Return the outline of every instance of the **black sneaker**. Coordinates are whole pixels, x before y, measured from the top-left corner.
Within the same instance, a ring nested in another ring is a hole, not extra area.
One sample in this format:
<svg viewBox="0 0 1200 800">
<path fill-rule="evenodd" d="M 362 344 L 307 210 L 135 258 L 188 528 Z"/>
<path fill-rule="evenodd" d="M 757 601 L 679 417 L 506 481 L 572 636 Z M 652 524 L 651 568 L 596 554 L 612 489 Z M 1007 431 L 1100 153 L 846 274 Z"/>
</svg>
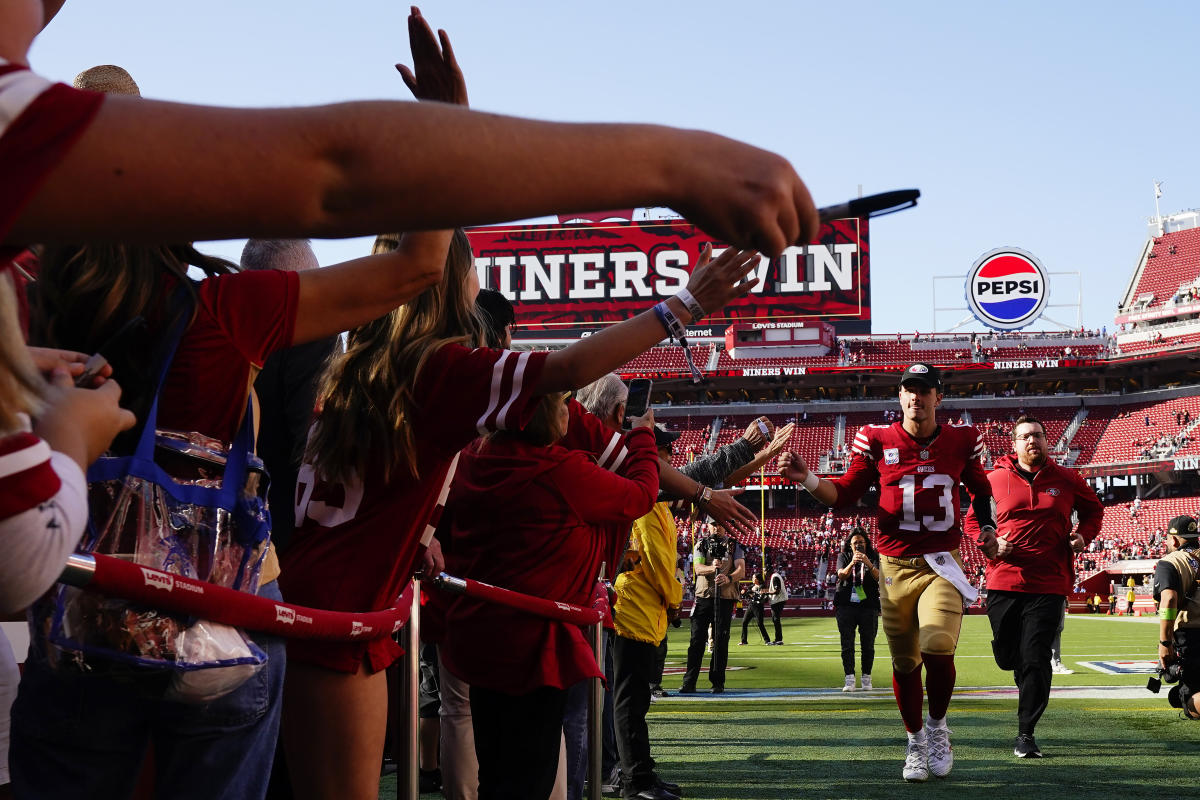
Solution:
<svg viewBox="0 0 1200 800">
<path fill-rule="evenodd" d="M 697 692 L 696 687 L 693 685 L 685 684 L 680 687 L 677 694 L 693 694 Z"/>
<path fill-rule="evenodd" d="M 712 694 L 722 694 L 725 690 L 724 686 L 712 686 Z"/>
<path fill-rule="evenodd" d="M 651 696 L 660 698 L 669 697 L 670 693 L 660 686 L 652 687 Z"/>
<path fill-rule="evenodd" d="M 1014 749 L 1014 754 L 1019 758 L 1042 758 L 1043 755 L 1034 738 L 1032 735 L 1021 734 L 1016 737 Z"/>
</svg>

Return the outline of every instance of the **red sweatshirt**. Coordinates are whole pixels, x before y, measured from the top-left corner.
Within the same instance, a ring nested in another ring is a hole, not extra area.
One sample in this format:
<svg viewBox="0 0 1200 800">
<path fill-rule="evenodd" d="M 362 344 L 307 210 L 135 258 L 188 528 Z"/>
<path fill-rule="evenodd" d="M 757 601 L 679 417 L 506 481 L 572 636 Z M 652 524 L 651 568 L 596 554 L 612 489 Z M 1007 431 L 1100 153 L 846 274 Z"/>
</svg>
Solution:
<svg viewBox="0 0 1200 800">
<path fill-rule="evenodd" d="M 1098 534 L 1102 525 L 1103 506 L 1092 490 L 1076 471 L 1062 467 L 1050 460 L 1029 479 L 1020 472 L 1015 454 L 1008 454 L 988 476 L 996 506 L 997 535 L 1012 543 L 1015 550 L 1001 559 L 989 561 L 986 571 L 987 589 L 1065 595 L 1073 589 L 1073 553 L 1070 546 L 1072 510 L 1079 511 L 1078 531 L 1089 544 Z M 973 533 L 976 526 L 972 513 L 966 525 Z"/>
<path fill-rule="evenodd" d="M 658 462 L 651 431 L 639 428 L 624 437 L 628 453 L 621 477 L 597 465 L 586 454 L 558 446 L 534 447 L 517 440 L 495 440 L 480 447 L 478 443 L 463 452 L 454 484 L 456 498 L 451 534 L 456 564 L 466 576 L 527 594 L 587 606 L 598 569 L 615 548 L 610 533 L 618 528 L 627 531 L 632 521 L 650 511 L 658 490 Z M 546 685 L 564 689 L 581 679 L 600 675 L 581 628 L 547 620 L 461 596 L 452 602 L 445 621 L 453 633 L 443 644 L 442 656 L 448 668 L 467 683 L 518 695 Z"/>
</svg>

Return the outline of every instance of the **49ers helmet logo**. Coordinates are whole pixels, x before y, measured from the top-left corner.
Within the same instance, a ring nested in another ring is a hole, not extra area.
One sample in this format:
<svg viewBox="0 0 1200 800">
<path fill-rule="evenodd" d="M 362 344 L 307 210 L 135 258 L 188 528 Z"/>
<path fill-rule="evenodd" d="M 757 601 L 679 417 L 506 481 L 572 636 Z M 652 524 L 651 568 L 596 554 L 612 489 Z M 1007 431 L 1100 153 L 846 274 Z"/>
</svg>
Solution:
<svg viewBox="0 0 1200 800">
<path fill-rule="evenodd" d="M 1003 247 L 986 252 L 975 262 L 967 276 L 965 291 L 968 304 L 972 312 L 979 321 L 993 329 L 1013 330 L 1028 326 L 1040 316 L 1048 300 L 1049 290 L 1045 269 L 1033 254 L 1015 247 Z"/>
</svg>

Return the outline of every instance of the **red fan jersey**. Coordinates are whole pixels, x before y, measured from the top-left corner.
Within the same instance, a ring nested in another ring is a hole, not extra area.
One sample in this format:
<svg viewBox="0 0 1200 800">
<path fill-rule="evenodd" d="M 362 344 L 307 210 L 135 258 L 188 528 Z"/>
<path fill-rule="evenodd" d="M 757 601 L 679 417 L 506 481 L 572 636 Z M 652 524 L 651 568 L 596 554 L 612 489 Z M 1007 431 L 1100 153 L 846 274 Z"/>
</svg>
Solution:
<svg viewBox="0 0 1200 800">
<path fill-rule="evenodd" d="M 0 59 L 0 176 L 0 242 L 4 241 L 12 225 L 49 174 L 65 156 L 89 125 L 105 98 L 102 94 L 77 90 L 62 84 L 54 84 L 23 67 Z M 19 243 L 11 242 L 7 246 L 0 244 L 0 262 L 6 266 L 11 258 L 22 249 Z"/>
<path fill-rule="evenodd" d="M 878 482 L 880 490 L 878 551 L 884 555 L 905 557 L 957 549 L 961 536 L 959 483 L 964 483 L 973 495 L 991 496 L 991 490 L 980 460 L 983 450 L 983 437 L 969 425 L 940 425 L 932 437 L 921 440 L 914 438 L 897 422 L 890 425 L 868 425 L 859 430 L 852 445 L 853 456 L 850 468 L 844 475 L 832 481 L 837 489 L 836 506 L 848 505 L 861 497 L 872 483 Z"/>
<path fill-rule="evenodd" d="M 319 608 L 344 611 L 372 611 L 390 607 L 410 580 L 437 525 L 453 479 L 459 451 L 483 433 L 524 428 L 541 398 L 535 391 L 548 353 L 482 349 L 469 350 L 459 344 L 447 344 L 429 356 L 420 372 L 415 389 L 416 402 L 412 421 L 419 480 L 401 471 L 386 482 L 380 469 L 369 470 L 363 479 L 347 485 L 318 479 L 313 464 L 302 465 L 297 479 L 296 531 L 288 548 L 282 554 L 281 590 L 289 602 Z M 391 665 L 404 651 L 388 637 L 365 643 L 343 643 L 290 639 L 288 657 L 338 671 L 356 672 L 366 655 L 372 672 Z"/>
</svg>

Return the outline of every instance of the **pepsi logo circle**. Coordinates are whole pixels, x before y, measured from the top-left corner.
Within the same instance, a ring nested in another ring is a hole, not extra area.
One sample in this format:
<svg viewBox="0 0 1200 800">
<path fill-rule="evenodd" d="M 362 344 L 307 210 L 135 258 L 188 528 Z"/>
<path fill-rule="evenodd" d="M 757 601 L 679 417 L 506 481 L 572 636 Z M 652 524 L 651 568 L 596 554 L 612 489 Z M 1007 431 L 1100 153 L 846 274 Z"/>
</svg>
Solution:
<svg viewBox="0 0 1200 800">
<path fill-rule="evenodd" d="M 1004 247 L 986 252 L 975 262 L 968 274 L 965 287 L 966 298 L 973 315 L 985 325 L 994 329 L 1013 330 L 1027 326 L 1037 319 L 1045 308 L 1049 294 L 1047 274 L 1043 266 L 1033 254 L 1018 248 Z"/>
</svg>

